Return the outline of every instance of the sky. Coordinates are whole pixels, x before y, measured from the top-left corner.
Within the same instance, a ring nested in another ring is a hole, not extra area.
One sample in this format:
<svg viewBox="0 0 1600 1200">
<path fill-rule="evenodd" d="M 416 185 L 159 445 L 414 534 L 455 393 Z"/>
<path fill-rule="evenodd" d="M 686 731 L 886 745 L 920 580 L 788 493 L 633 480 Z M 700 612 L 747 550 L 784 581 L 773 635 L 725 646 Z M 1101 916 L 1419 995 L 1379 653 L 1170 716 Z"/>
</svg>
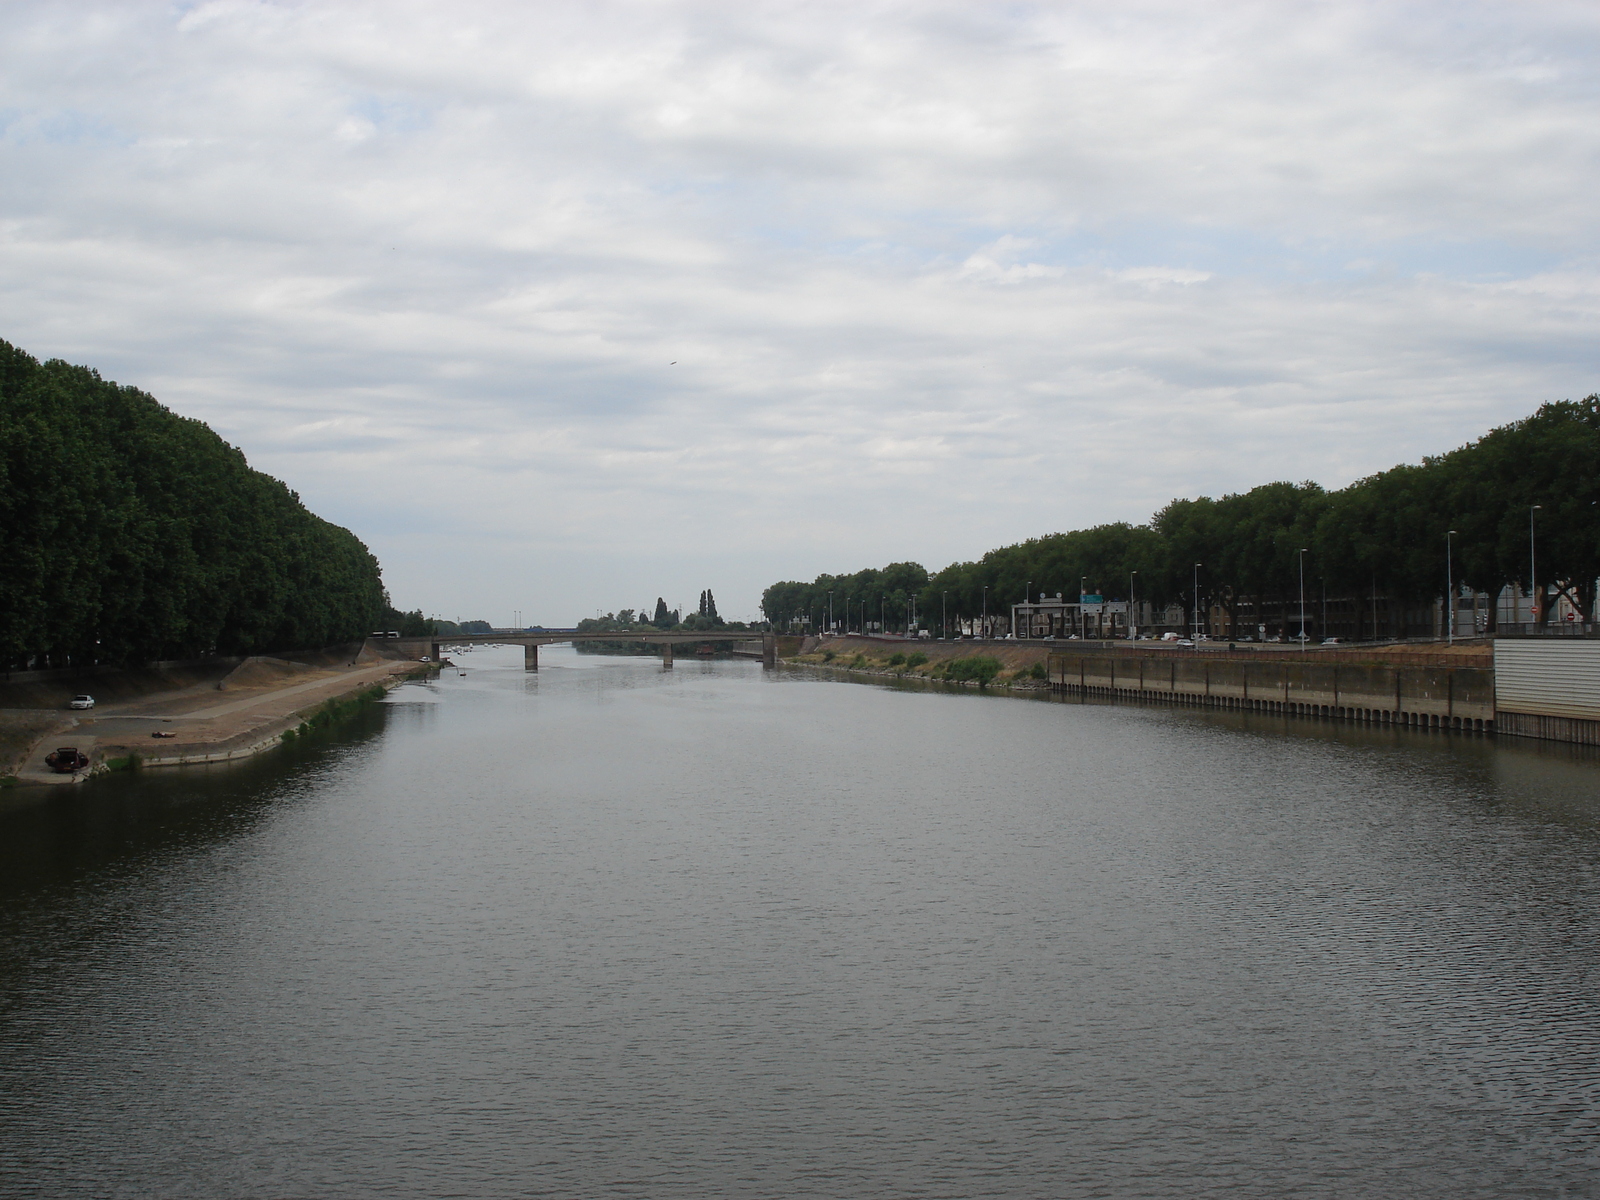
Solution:
<svg viewBox="0 0 1600 1200">
<path fill-rule="evenodd" d="M 1550 402 L 1600 389 L 1600 5 L 1549 3 L 646 3 L 10 2 L 0 8 L 0 337 L 41 357 L 87 364 L 209 425 L 377 553 L 395 603 L 436 616 L 558 625 L 662 598 L 689 609 L 711 587 L 724 617 L 755 618 L 765 585 L 911 559 L 935 569 L 1029 537 L 1111 521 L 1143 522 L 1171 499 L 1307 478 L 1331 487 L 1459 445 Z"/>
</svg>

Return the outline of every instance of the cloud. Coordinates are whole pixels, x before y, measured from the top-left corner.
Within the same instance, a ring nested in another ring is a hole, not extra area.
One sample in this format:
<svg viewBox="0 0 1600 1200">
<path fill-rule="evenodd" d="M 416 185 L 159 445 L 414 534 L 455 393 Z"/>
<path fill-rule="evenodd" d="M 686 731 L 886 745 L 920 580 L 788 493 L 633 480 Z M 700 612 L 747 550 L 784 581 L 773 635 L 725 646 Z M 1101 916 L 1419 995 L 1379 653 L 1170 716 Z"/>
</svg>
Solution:
<svg viewBox="0 0 1600 1200">
<path fill-rule="evenodd" d="M 450 615 L 538 612 L 548 622 L 711 585 L 732 612 L 750 612 L 770 580 L 915 556 L 932 566 L 1048 530 L 1145 516 L 1173 496 L 1308 476 L 1331 485 L 1447 447 L 1548 400 L 1597 389 L 1596 55 L 1600 20 L 1588 6 L 1242 4 L 1225 6 L 277 4 L 8 5 L 0 23 L 0 335 L 35 352 L 89 363 L 211 423 L 324 512 L 369 538 L 398 598 Z"/>
</svg>

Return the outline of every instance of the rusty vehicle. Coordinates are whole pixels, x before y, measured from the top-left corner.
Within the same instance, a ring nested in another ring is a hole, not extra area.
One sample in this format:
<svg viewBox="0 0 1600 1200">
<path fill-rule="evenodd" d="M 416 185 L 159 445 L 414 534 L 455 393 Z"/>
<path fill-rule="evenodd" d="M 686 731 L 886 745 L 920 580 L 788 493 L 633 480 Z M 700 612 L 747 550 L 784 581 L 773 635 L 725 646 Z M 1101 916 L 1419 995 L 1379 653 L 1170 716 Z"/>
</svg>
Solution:
<svg viewBox="0 0 1600 1200">
<path fill-rule="evenodd" d="M 89 764 L 89 758 L 74 746 L 62 746 L 46 755 L 45 763 L 58 773 L 72 773 L 86 768 Z"/>
</svg>

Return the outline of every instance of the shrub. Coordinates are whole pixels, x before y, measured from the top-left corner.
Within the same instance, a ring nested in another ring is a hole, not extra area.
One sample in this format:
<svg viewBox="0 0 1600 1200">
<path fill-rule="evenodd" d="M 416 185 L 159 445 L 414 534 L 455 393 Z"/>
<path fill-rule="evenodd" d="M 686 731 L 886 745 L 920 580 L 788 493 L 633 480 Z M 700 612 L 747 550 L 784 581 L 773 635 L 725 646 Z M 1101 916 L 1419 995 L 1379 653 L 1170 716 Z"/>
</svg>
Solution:
<svg viewBox="0 0 1600 1200">
<path fill-rule="evenodd" d="M 981 688 L 994 680 L 1001 670 L 1001 663 L 994 657 L 981 655 L 953 660 L 947 664 L 945 674 L 947 678 L 960 681 L 976 681 Z"/>
<path fill-rule="evenodd" d="M 831 662 L 835 657 L 835 651 L 831 650 L 826 650 L 823 655 L 823 662 Z"/>
<path fill-rule="evenodd" d="M 1028 674 L 1034 679 L 1039 680 L 1046 680 L 1048 677 L 1047 667 L 1042 663 L 1035 663 Z"/>
<path fill-rule="evenodd" d="M 905 665 L 906 661 L 906 654 L 897 651 L 888 661 L 888 665 L 892 667 Z"/>
<path fill-rule="evenodd" d="M 865 667 L 867 663 L 866 656 L 862 653 L 858 653 L 849 665 L 851 668 L 858 669 Z"/>
<path fill-rule="evenodd" d="M 928 656 L 920 651 L 912 654 L 906 659 L 906 666 L 909 668 L 915 668 L 928 662 Z"/>
</svg>

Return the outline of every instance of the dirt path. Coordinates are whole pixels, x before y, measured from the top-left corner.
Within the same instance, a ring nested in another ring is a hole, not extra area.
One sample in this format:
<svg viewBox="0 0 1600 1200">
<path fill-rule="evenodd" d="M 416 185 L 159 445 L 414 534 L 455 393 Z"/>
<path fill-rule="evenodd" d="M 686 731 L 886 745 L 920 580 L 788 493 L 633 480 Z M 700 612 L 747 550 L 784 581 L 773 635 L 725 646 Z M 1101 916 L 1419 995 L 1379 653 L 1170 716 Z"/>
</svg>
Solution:
<svg viewBox="0 0 1600 1200">
<path fill-rule="evenodd" d="M 110 761 L 138 755 L 145 767 L 219 761 L 252 755 L 271 745 L 323 703 L 360 692 L 375 685 L 394 686 L 415 675 L 418 663 L 385 660 L 349 667 L 315 669 L 309 678 L 305 670 L 283 671 L 280 679 L 249 687 L 224 689 L 227 700 L 217 704 L 220 683 L 208 683 L 147 695 L 130 702 L 110 705 L 54 722 L 35 739 L 15 776 L 18 786 L 74 783 Z M 73 745 L 91 757 L 90 770 L 74 775 L 57 774 L 44 763 L 45 756 L 59 745 Z M 258 679 L 271 672 L 256 671 L 247 678 Z"/>
</svg>

